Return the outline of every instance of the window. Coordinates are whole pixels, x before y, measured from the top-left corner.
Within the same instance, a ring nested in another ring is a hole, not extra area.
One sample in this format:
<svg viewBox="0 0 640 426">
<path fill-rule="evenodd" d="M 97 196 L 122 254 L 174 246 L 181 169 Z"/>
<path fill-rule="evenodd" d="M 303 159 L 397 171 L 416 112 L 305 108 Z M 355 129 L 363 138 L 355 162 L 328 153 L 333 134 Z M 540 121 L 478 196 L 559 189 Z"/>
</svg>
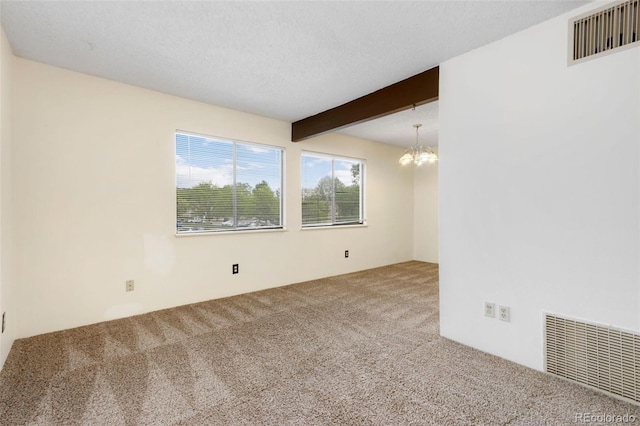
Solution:
<svg viewBox="0 0 640 426">
<path fill-rule="evenodd" d="M 363 200 L 364 160 L 358 160 L 305 152 L 302 156 L 302 227 L 356 224 L 360 224 L 364 222 L 363 216 L 364 204 Z"/>
<path fill-rule="evenodd" d="M 204 233 L 222 231 L 236 231 L 256 229 L 282 228 L 282 176 L 283 148 L 274 147 L 177 132 L 175 136 L 176 148 L 175 166 L 176 170 L 177 234 Z"/>
</svg>

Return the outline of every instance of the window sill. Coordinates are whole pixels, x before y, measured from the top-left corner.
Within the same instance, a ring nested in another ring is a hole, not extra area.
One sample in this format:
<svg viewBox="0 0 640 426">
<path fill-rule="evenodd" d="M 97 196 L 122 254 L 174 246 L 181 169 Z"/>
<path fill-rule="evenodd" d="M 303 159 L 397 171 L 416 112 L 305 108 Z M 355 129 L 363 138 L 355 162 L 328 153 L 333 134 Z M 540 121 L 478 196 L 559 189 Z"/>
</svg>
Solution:
<svg viewBox="0 0 640 426">
<path fill-rule="evenodd" d="M 199 232 L 177 233 L 173 234 L 178 238 L 189 237 L 197 237 L 219 235 L 239 235 L 250 234 L 273 233 L 285 232 L 288 230 L 285 228 L 278 228 L 274 229 L 249 229 L 237 231 L 225 231 L 203 232 Z"/>
<path fill-rule="evenodd" d="M 317 226 L 309 227 L 301 227 L 302 232 L 303 231 L 319 230 L 334 229 L 357 228 L 365 228 L 369 225 L 365 222 L 362 224 L 336 225 Z"/>
</svg>

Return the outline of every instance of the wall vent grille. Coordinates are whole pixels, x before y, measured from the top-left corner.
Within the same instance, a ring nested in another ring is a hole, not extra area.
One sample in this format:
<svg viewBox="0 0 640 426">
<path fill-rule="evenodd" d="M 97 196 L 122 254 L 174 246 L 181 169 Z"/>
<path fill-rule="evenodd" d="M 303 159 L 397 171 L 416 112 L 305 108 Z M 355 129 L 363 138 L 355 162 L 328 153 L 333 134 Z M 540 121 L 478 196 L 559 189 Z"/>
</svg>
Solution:
<svg viewBox="0 0 640 426">
<path fill-rule="evenodd" d="M 545 341 L 546 345 L 545 356 L 546 372 L 584 384 L 636 402 L 640 402 L 640 335 L 605 326 L 596 325 L 563 318 L 547 314 L 545 321 Z"/>
<path fill-rule="evenodd" d="M 573 36 L 572 41 L 572 58 L 574 62 L 585 58 L 639 42 L 640 24 L 640 0 L 628 0 L 621 3 L 608 6 L 595 12 L 591 12 L 587 15 L 575 18 L 570 22 Z"/>
</svg>

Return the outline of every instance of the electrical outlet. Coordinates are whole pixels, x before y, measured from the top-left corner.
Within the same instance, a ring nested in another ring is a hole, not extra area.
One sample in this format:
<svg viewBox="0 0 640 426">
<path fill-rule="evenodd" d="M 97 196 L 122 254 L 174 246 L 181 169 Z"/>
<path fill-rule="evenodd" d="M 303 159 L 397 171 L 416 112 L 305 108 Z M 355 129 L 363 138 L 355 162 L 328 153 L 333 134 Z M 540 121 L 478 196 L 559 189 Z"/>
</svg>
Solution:
<svg viewBox="0 0 640 426">
<path fill-rule="evenodd" d="M 349 256 L 349 250 L 345 250 L 345 258 L 348 258 Z"/>
<path fill-rule="evenodd" d="M 129 292 L 134 290 L 134 280 L 127 280 L 126 283 L 126 291 Z"/>
<path fill-rule="evenodd" d="M 3 312 L 2 314 L 2 318 L 1 333 L 4 333 L 5 329 L 5 318 L 6 312 Z"/>
<path fill-rule="evenodd" d="M 495 303 L 491 302 L 485 302 L 484 305 L 484 314 L 486 317 L 495 318 Z"/>
<path fill-rule="evenodd" d="M 232 274 L 238 274 L 239 272 L 239 264 L 233 264 L 232 267 Z"/>
<path fill-rule="evenodd" d="M 499 306 L 498 309 L 499 318 L 501 321 L 510 322 L 510 307 L 506 306 Z"/>
</svg>

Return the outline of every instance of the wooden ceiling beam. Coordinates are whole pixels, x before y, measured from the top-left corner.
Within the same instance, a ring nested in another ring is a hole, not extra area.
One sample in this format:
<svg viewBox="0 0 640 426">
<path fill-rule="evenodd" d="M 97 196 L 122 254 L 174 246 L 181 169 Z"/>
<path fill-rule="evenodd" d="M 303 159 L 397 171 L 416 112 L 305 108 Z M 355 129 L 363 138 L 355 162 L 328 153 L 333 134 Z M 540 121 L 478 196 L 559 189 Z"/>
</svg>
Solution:
<svg viewBox="0 0 640 426">
<path fill-rule="evenodd" d="M 292 142 L 298 142 L 316 136 L 370 120 L 381 117 L 437 100 L 439 93 L 439 67 L 437 66 L 428 70 L 344 104 L 292 123 Z"/>
</svg>

